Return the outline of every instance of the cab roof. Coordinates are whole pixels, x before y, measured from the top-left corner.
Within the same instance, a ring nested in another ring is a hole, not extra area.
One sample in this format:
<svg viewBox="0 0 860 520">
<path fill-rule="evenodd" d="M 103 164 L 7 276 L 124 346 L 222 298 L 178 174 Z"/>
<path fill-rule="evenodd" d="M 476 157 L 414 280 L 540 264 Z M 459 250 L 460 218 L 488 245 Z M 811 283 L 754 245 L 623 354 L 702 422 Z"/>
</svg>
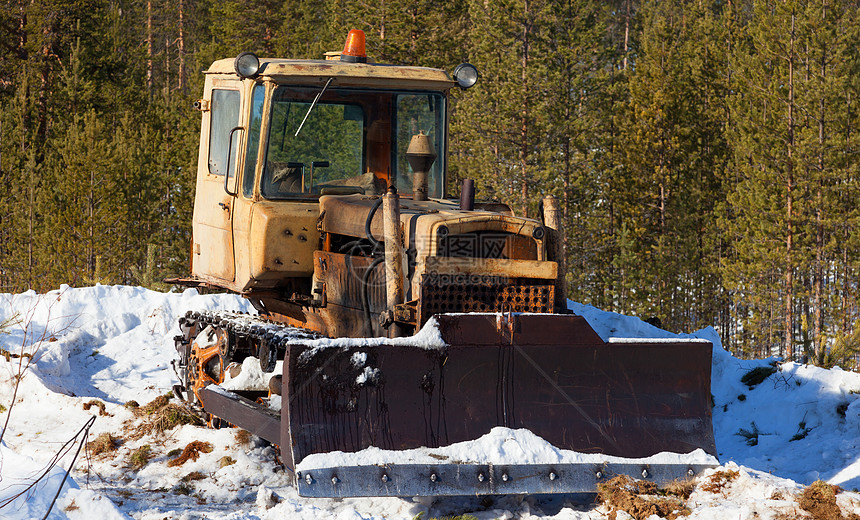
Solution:
<svg viewBox="0 0 860 520">
<path fill-rule="evenodd" d="M 313 83 L 330 78 L 335 78 L 335 84 L 353 86 L 383 85 L 392 87 L 448 89 L 457 84 L 444 70 L 431 68 L 371 63 L 352 63 L 335 60 L 309 60 L 260 58 L 260 70 L 256 78 L 268 78 L 277 83 L 297 82 L 302 83 Z M 237 76 L 234 67 L 234 58 L 216 60 L 205 73 Z"/>
</svg>

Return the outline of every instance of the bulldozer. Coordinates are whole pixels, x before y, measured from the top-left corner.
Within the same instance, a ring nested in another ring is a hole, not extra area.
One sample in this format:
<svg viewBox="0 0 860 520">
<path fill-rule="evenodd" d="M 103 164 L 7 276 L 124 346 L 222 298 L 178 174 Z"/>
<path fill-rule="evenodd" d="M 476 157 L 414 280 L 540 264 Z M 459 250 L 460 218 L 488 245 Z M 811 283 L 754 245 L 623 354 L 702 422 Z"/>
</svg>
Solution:
<svg viewBox="0 0 860 520">
<path fill-rule="evenodd" d="M 193 104 L 202 114 L 191 250 L 191 277 L 171 281 L 207 290 L 229 291 L 247 297 L 258 313 L 190 312 L 179 319 L 181 334 L 176 337 L 178 393 L 205 413 L 211 426 L 239 426 L 280 447 L 280 459 L 302 496 L 317 497 L 517 494 L 589 492 L 616 473 L 663 481 L 691 476 L 710 466 L 706 463 L 649 463 L 647 457 L 663 452 L 716 454 L 710 411 L 711 342 L 695 340 L 602 339 L 583 317 L 568 312 L 561 241 L 562 224 L 557 200 L 545 198 L 539 220 L 519 216 L 503 203 L 476 201 L 473 181 L 464 180 L 458 198 L 448 198 L 448 127 L 452 95 L 479 82 L 478 70 L 466 62 L 450 73 L 440 69 L 375 63 L 366 56 L 364 32 L 350 31 L 342 52 L 327 53 L 325 60 L 262 59 L 249 52 L 214 62 L 206 71 L 203 98 Z M 562 450 L 624 458 L 601 463 L 482 463 L 440 459 L 437 464 L 336 464 L 308 469 L 301 464 L 311 454 L 442 447 L 478 439 L 496 427 L 527 430 Z M 270 377 L 267 389 L 225 388 L 223 383 L 250 358 Z"/>
</svg>

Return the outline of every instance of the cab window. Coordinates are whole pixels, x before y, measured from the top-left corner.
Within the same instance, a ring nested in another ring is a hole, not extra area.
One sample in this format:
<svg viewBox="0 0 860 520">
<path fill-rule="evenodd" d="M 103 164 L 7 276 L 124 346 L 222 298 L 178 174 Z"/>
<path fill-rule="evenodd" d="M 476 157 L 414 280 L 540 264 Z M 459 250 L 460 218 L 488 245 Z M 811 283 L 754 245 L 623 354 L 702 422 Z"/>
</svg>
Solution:
<svg viewBox="0 0 860 520">
<path fill-rule="evenodd" d="M 442 134 L 445 113 L 443 97 L 439 94 L 410 94 L 396 95 L 396 136 L 395 167 L 398 172 L 397 184 L 398 192 L 407 193 L 412 192 L 412 170 L 406 158 L 406 152 L 413 136 L 423 131 L 429 138 L 436 152 L 436 158 L 428 173 L 428 194 L 432 197 L 441 197 L 443 193 L 443 176 L 445 156 L 441 147 L 445 144 Z"/>
<path fill-rule="evenodd" d="M 247 198 L 251 198 L 253 194 L 254 178 L 256 167 L 260 140 L 260 136 L 265 95 L 265 88 L 263 84 L 259 84 L 254 87 L 252 96 L 251 115 L 248 136 L 248 144 L 243 175 L 242 187 L 243 195 Z"/>
<path fill-rule="evenodd" d="M 413 173 L 405 159 L 405 152 L 413 136 L 421 132 L 427 134 L 433 142 L 438 158 L 444 158 L 445 97 L 442 93 L 330 87 L 283 86 L 276 87 L 271 100 L 269 132 L 260 188 L 264 198 L 275 199 L 315 198 L 323 194 L 382 194 L 390 183 L 396 183 L 402 194 L 411 194 Z M 428 194 L 432 197 L 442 197 L 444 164 L 443 159 L 437 159 L 429 174 Z"/>
<path fill-rule="evenodd" d="M 264 197 L 272 199 L 316 193 L 327 187 L 338 186 L 340 182 L 353 183 L 360 182 L 364 161 L 364 137 L 365 115 L 361 106 L 344 99 L 325 100 L 314 104 L 311 95 L 314 89 L 281 87 L 275 91 L 272 101 L 270 131 L 266 161 L 266 170 L 261 188 Z"/>
<path fill-rule="evenodd" d="M 238 90 L 213 89 L 212 93 L 210 121 L 209 154 L 208 164 L 210 173 L 219 176 L 225 175 L 229 164 L 235 164 L 235 159 L 237 152 L 238 132 L 234 132 L 232 138 L 232 146 L 229 146 L 230 131 L 238 125 L 239 117 L 240 95 Z M 230 176 L 236 175 L 231 167 Z M 230 149 L 229 163 L 227 155 L 229 147 Z"/>
</svg>

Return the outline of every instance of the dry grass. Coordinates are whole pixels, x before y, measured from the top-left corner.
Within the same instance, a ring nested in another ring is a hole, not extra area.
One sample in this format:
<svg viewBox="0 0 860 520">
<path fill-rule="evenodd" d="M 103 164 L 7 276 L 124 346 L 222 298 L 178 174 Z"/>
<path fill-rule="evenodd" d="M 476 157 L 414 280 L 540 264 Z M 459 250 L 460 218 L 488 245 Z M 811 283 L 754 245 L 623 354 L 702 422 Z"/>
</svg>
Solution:
<svg viewBox="0 0 860 520">
<path fill-rule="evenodd" d="M 691 479 L 686 479 L 682 480 L 678 480 L 670 482 L 663 487 L 662 490 L 665 494 L 678 497 L 686 501 L 690 497 L 696 486 L 695 482 Z"/>
<path fill-rule="evenodd" d="M 172 395 L 173 394 L 167 394 L 156 397 L 153 401 L 142 407 L 138 407 L 136 414 L 140 415 L 150 415 L 157 412 L 167 406 Z"/>
<path fill-rule="evenodd" d="M 251 446 L 252 442 L 253 435 L 245 429 L 238 428 L 235 434 L 235 438 L 238 445 L 243 446 Z"/>
<path fill-rule="evenodd" d="M 198 416 L 183 404 L 175 404 L 170 402 L 170 393 L 158 397 L 143 407 L 130 407 L 134 414 L 143 420 L 139 423 L 127 424 L 126 428 L 129 438 L 135 440 L 149 434 L 160 434 L 177 426 L 187 424 L 204 425 Z"/>
<path fill-rule="evenodd" d="M 831 485 L 819 479 L 809 486 L 799 495 L 797 501 L 802 510 L 809 512 L 814 520 L 860 520 L 860 516 L 852 512 L 847 516 L 843 515 L 836 501 L 836 497 L 842 490 L 837 486 Z"/>
<path fill-rule="evenodd" d="M 477 517 L 467 514 L 453 516 L 437 517 L 433 517 L 428 519 L 424 519 L 424 513 L 422 512 L 412 518 L 415 520 L 477 520 Z"/>
<path fill-rule="evenodd" d="M 11 362 L 11 359 L 23 358 L 30 359 L 33 357 L 31 353 L 24 353 L 20 355 L 11 352 L 5 349 L 0 348 L 0 354 L 5 358 L 7 362 Z"/>
<path fill-rule="evenodd" d="M 141 446 L 130 454 L 128 462 L 131 469 L 137 471 L 144 467 L 153 456 L 152 454 L 150 444 Z"/>
<path fill-rule="evenodd" d="M 206 475 L 198 471 L 194 471 L 182 477 L 181 481 L 186 483 L 206 478 Z"/>
<path fill-rule="evenodd" d="M 213 451 L 213 447 L 211 443 L 196 440 L 188 444 L 177 458 L 173 459 L 168 462 L 168 467 L 174 467 L 179 466 L 190 460 L 196 461 L 199 457 L 199 453 L 209 453 Z"/>
<path fill-rule="evenodd" d="M 109 432 L 104 432 L 97 436 L 95 440 L 87 443 L 86 447 L 89 453 L 95 456 L 105 453 L 115 452 L 119 444 L 119 439 L 114 437 Z"/>
<path fill-rule="evenodd" d="M 645 481 L 637 481 L 626 475 L 620 475 L 604 483 L 598 485 L 598 496 L 600 500 L 608 505 L 610 509 L 609 518 L 615 520 L 618 511 L 624 511 L 637 520 L 644 520 L 652 515 L 656 515 L 671 520 L 688 515 L 691 511 L 685 506 L 685 501 L 677 496 L 663 496 L 667 491 L 661 491 L 653 482 Z"/>
</svg>

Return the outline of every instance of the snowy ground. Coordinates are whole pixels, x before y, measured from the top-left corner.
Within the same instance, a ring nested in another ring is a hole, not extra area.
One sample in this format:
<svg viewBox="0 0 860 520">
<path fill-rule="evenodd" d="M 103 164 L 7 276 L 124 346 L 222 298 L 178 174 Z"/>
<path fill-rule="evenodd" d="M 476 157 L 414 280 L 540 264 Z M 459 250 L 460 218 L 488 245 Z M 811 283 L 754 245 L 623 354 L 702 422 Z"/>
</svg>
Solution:
<svg viewBox="0 0 860 520">
<path fill-rule="evenodd" d="M 74 436 L 94 417 L 88 440 L 108 431 L 120 440 L 116 451 L 94 456 L 82 450 L 48 518 L 225 519 L 325 518 L 362 519 L 438 517 L 468 513 L 479 519 L 514 518 L 596 519 L 610 517 L 611 509 L 605 504 L 582 503 L 566 497 L 552 499 L 528 497 L 437 499 L 299 499 L 275 461 L 275 450 L 245 438 L 235 429 L 210 430 L 187 424 L 158 434 L 135 435 L 145 418 L 123 405 L 133 400 L 143 405 L 166 393 L 176 381 L 171 366 L 177 317 L 188 310 L 212 309 L 250 311 L 246 301 L 227 295 L 201 296 L 194 292 L 163 294 L 132 287 L 99 286 L 79 289 L 64 288 L 47 294 L 0 295 L 0 323 L 15 317 L 6 334 L 0 334 L 0 421 L 8 421 L 0 446 L 0 518 L 20 519 L 41 518 L 52 501 L 78 448 Z M 798 494 L 818 478 L 847 490 L 836 497 L 843 514 L 860 512 L 860 374 L 768 360 L 740 361 L 722 349 L 715 331 L 709 328 L 690 335 L 714 341 L 712 388 L 716 441 L 722 466 L 701 476 L 686 503 L 692 519 L 809 518 L 798 506 Z M 585 317 L 602 337 L 674 337 L 639 320 L 572 303 L 571 309 Z M 170 467 L 166 463 L 193 440 L 208 443 L 212 450 L 180 466 Z M 752 369 L 774 365 L 777 370 L 752 389 L 740 380 Z M 150 457 L 138 470 L 132 469 L 131 453 L 148 444 Z M 12 406 L 15 376 L 24 373 Z M 105 403 L 103 414 L 97 406 L 83 408 L 94 399 Z M 44 473 L 36 487 L 25 489 Z M 615 518 L 630 518 L 620 511 Z"/>
</svg>

